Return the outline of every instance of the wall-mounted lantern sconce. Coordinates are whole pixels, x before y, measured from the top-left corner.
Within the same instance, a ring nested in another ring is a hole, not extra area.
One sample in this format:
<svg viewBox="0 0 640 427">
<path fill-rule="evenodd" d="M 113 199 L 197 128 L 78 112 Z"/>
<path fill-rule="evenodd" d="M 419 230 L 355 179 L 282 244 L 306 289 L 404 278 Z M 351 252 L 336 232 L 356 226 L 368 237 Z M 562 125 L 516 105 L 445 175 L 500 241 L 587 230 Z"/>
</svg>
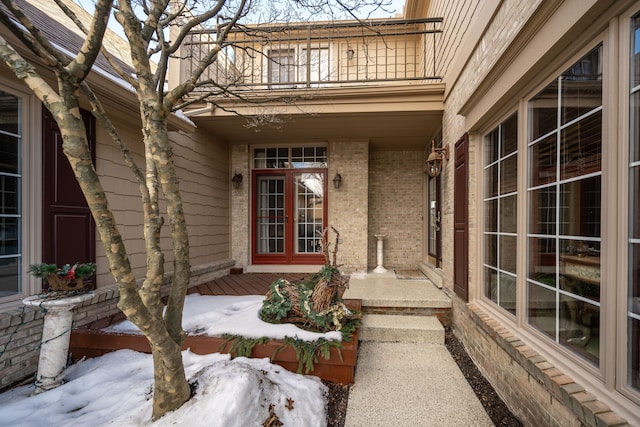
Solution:
<svg viewBox="0 0 640 427">
<path fill-rule="evenodd" d="M 435 148 L 435 144 L 432 139 L 432 149 L 426 161 L 427 165 L 427 170 L 428 174 L 432 177 L 437 177 L 441 173 L 443 160 L 449 160 L 449 152 L 448 145 L 443 148 Z"/>
<path fill-rule="evenodd" d="M 238 188 L 240 187 L 243 181 L 243 175 L 239 173 L 235 172 L 235 173 L 231 180 L 233 184 L 233 187 L 237 189 Z"/>
<path fill-rule="evenodd" d="M 340 174 L 338 173 L 337 172 L 335 176 L 333 179 L 334 188 L 338 189 L 341 187 L 342 183 L 342 178 Z"/>
<path fill-rule="evenodd" d="M 347 57 L 348 60 L 350 61 L 354 58 L 355 52 L 353 48 L 349 45 L 346 51 Z"/>
</svg>

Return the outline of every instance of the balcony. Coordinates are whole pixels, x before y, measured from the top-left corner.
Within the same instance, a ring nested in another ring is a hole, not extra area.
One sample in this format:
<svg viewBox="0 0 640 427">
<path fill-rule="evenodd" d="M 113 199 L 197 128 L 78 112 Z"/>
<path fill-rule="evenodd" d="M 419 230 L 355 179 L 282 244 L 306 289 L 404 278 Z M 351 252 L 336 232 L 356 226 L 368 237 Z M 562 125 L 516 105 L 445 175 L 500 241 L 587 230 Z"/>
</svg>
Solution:
<svg viewBox="0 0 640 427">
<path fill-rule="evenodd" d="M 346 21 L 303 24 L 242 27 L 231 32 L 221 50 L 215 63 L 205 70 L 194 92 L 194 96 L 221 95 L 232 91 L 236 93 L 252 93 L 276 90 L 286 90 L 409 84 L 439 83 L 442 78 L 435 59 L 441 32 L 442 18 L 408 20 L 390 19 L 361 22 Z M 190 34 L 181 53 L 181 76 L 188 76 L 198 65 L 198 60 L 216 47 L 217 30 L 201 30 Z"/>
</svg>

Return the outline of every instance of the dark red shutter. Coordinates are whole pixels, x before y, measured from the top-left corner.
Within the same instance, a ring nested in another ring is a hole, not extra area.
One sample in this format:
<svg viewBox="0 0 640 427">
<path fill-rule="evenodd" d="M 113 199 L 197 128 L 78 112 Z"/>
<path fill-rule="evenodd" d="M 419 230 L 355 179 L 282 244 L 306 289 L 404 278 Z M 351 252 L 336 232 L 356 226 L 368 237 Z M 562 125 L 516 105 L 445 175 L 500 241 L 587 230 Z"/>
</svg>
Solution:
<svg viewBox="0 0 640 427">
<path fill-rule="evenodd" d="M 465 301 L 468 301 L 468 163 L 467 159 L 468 145 L 468 134 L 466 134 L 456 142 L 454 150 L 454 164 L 455 168 L 454 177 L 454 290 L 457 295 Z"/>
</svg>

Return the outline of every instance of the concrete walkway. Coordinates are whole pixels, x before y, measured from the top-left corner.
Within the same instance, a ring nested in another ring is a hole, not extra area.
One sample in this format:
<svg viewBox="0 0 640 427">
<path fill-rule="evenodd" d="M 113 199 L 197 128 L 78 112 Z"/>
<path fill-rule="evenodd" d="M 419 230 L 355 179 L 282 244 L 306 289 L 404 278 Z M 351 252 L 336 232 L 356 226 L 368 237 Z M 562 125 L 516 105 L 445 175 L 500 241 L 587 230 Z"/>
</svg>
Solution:
<svg viewBox="0 0 640 427">
<path fill-rule="evenodd" d="M 494 425 L 444 345 L 413 343 L 391 343 L 361 342 L 359 350 L 359 355 L 354 384 L 351 389 L 348 402 L 345 427 L 420 426 L 471 426 L 478 427 Z"/>
<path fill-rule="evenodd" d="M 424 426 L 471 426 L 476 427 L 493 426 L 492 422 L 444 345 L 444 331 L 439 322 L 435 322 L 440 331 L 435 331 L 418 316 L 403 316 L 381 315 L 373 322 L 368 322 L 375 328 L 382 318 L 387 327 L 372 333 L 363 331 L 361 335 L 365 337 L 360 344 L 354 384 L 350 390 L 345 427 Z M 390 272 L 382 275 L 370 274 L 359 278 L 352 277 L 344 298 L 362 298 L 364 310 L 367 306 L 380 307 L 451 307 L 449 298 L 429 280 L 399 280 Z M 406 326 L 407 321 L 412 329 L 411 333 L 395 331 Z M 363 329 L 367 323 L 365 314 Z"/>
</svg>

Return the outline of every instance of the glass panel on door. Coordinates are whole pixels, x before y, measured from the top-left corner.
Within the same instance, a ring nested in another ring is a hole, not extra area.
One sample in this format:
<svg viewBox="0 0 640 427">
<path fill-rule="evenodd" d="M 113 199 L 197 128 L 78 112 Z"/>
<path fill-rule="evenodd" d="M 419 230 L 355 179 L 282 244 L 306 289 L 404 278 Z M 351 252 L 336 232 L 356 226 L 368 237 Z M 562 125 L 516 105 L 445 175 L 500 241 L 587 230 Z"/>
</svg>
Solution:
<svg viewBox="0 0 640 427">
<path fill-rule="evenodd" d="M 321 234 L 323 230 L 324 206 L 324 173 L 320 172 L 315 172 L 311 173 L 294 173 L 294 194 L 295 208 L 294 217 L 297 223 L 297 227 L 294 227 L 295 237 L 295 251 L 299 254 L 312 254 L 321 253 Z"/>
<path fill-rule="evenodd" d="M 286 223 L 288 219 L 285 209 L 285 176 L 259 176 L 257 180 L 257 206 L 256 229 L 256 243 L 257 253 L 264 254 L 283 254 L 285 251 L 285 235 Z"/>
</svg>

